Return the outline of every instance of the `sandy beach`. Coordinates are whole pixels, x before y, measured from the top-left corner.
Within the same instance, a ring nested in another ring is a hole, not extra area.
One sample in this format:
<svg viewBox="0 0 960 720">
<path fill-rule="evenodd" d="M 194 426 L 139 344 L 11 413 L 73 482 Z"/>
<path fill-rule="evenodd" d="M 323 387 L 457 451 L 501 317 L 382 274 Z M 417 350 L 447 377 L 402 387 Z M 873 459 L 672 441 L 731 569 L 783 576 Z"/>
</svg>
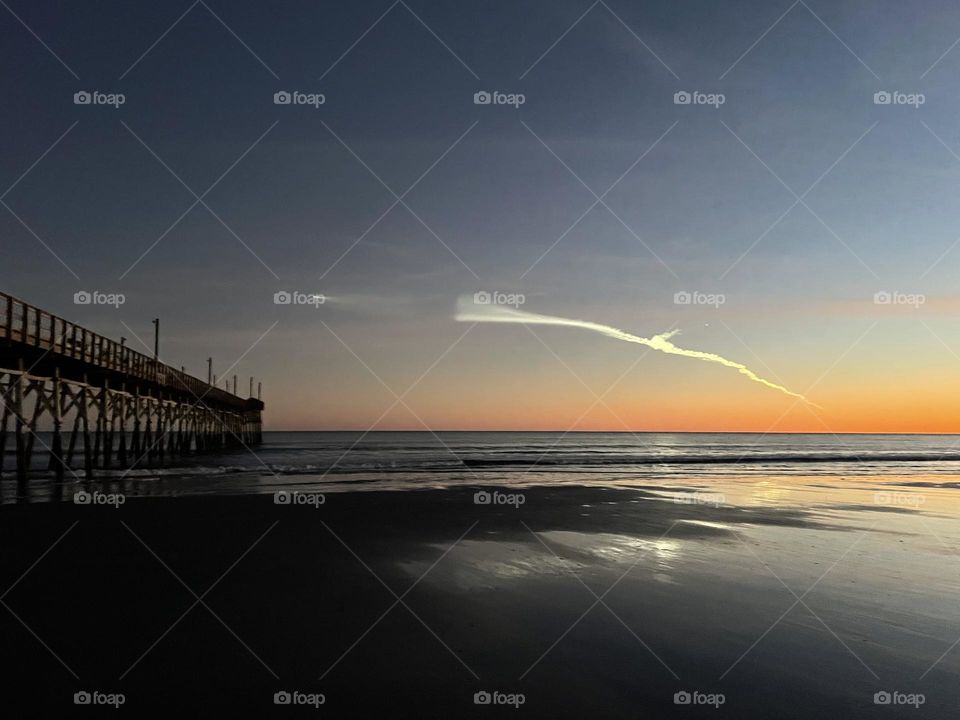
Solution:
<svg viewBox="0 0 960 720">
<path fill-rule="evenodd" d="M 274 694 L 290 692 L 291 713 L 317 707 L 326 716 L 482 717 L 511 710 L 529 717 L 681 717 L 814 717 L 825 713 L 856 717 L 944 717 L 957 703 L 958 656 L 950 653 L 928 670 L 960 632 L 955 603 L 957 579 L 943 570 L 952 559 L 909 510 L 848 506 L 840 512 L 668 501 L 655 489 L 539 488 L 488 490 L 490 504 L 476 504 L 474 488 L 435 491 L 335 493 L 275 504 L 273 496 L 128 499 L 120 506 L 63 504 L 7 506 L 1 536 L 4 579 L 15 584 L 5 596 L 4 640 L 16 662 L 8 671 L 9 687 L 17 687 L 28 716 L 75 710 L 74 692 L 121 694 L 127 711 L 240 709 L 283 714 Z M 923 705 L 877 706 L 877 692 L 923 693 Z"/>
</svg>

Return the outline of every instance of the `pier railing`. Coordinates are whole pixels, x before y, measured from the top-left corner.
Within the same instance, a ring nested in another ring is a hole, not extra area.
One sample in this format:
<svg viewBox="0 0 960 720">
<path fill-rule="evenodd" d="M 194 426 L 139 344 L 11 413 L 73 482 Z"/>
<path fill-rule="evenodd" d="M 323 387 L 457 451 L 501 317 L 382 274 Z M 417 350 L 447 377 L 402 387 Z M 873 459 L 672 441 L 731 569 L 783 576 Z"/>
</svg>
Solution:
<svg viewBox="0 0 960 720">
<path fill-rule="evenodd" d="M 199 397 L 205 396 L 210 399 L 237 399 L 236 395 L 215 387 L 195 377 L 77 324 L 36 307 L 0 291 L 0 339 L 37 348 L 108 371 L 114 372 L 179 391 L 187 391 Z"/>
</svg>

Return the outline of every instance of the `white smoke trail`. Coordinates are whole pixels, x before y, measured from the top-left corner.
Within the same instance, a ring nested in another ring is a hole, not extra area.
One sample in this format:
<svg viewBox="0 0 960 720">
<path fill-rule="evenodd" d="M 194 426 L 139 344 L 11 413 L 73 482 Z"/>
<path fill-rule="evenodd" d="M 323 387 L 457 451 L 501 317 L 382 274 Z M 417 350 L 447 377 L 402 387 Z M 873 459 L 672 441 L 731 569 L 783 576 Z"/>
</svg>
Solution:
<svg viewBox="0 0 960 720">
<path fill-rule="evenodd" d="M 553 325 L 579 328 L 594 331 L 618 340 L 643 345 L 664 353 L 689 357 L 719 364 L 736 370 L 751 380 L 815 406 L 806 397 L 783 386 L 764 379 L 744 365 L 715 354 L 678 347 L 669 340 L 680 332 L 676 330 L 646 338 L 637 336 L 616 328 L 592 322 L 537 314 L 499 305 L 475 303 L 471 296 L 463 296 L 458 299 L 455 320 L 462 322 L 478 322 Z"/>
</svg>

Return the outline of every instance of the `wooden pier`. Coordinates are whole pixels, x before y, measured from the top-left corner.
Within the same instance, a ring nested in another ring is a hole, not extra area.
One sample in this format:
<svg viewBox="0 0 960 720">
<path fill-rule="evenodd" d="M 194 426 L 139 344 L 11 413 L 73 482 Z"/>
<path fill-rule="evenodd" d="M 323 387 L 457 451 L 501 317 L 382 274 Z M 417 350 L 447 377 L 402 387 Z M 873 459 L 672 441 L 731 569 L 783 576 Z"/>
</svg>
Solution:
<svg viewBox="0 0 960 720">
<path fill-rule="evenodd" d="M 47 469 L 61 481 L 66 473 L 74 473 L 74 460 L 87 478 L 93 477 L 97 469 L 128 468 L 159 463 L 193 452 L 204 452 L 256 444 L 262 440 L 261 399 L 236 395 L 236 378 L 233 394 L 124 345 L 0 292 L 0 413 L 0 474 L 4 473 L 8 439 L 11 434 L 15 445 L 15 469 L 18 479 L 25 482 L 30 471 Z M 46 467 L 36 467 L 34 454 L 47 457 Z M 49 432 L 49 446 L 37 433 Z"/>
</svg>

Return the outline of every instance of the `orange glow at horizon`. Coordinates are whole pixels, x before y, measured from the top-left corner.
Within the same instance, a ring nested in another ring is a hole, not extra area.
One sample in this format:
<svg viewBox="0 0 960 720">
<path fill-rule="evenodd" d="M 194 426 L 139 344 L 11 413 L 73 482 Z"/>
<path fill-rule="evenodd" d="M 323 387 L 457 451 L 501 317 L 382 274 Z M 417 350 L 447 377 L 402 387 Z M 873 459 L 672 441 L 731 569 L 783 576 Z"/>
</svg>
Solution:
<svg viewBox="0 0 960 720">
<path fill-rule="evenodd" d="M 487 397 L 451 402 L 449 397 L 423 394 L 407 402 L 417 415 L 402 407 L 395 407 L 374 426 L 373 430 L 442 431 L 704 432 L 843 433 L 914 433 L 947 434 L 960 433 L 960 405 L 952 399 L 958 395 L 931 388 L 925 392 L 901 392 L 878 399 L 869 394 L 835 393 L 817 395 L 823 410 L 797 403 L 759 398 L 753 393 L 748 400 L 734 392 L 711 396 L 676 395 L 665 398 L 663 393 L 653 396 L 632 392 L 623 397 L 606 396 L 600 404 L 586 391 L 559 398 L 557 392 L 515 394 L 487 393 Z M 330 408 L 319 426 L 306 411 L 299 417 L 287 415 L 287 423 L 270 423 L 268 404 L 268 424 L 274 429 L 366 430 L 371 428 L 347 408 Z"/>
<path fill-rule="evenodd" d="M 402 350 L 372 366 L 383 384 L 335 343 L 323 346 L 312 361 L 317 383 L 306 388 L 301 384 L 271 388 L 265 416 L 267 430 L 521 431 L 831 433 L 960 433 L 960 361 L 922 326 L 890 322 L 865 335 L 866 322 L 831 327 L 790 325 L 791 336 L 808 339 L 800 345 L 760 325 L 750 333 L 737 326 L 739 341 L 718 324 L 696 327 L 685 335 L 688 347 L 713 349 L 734 360 L 745 362 L 770 379 L 805 394 L 818 408 L 754 382 L 723 366 L 652 352 L 573 328 L 535 328 L 536 336 L 523 326 L 478 327 L 470 333 L 427 374 L 423 373 L 457 337 L 452 332 L 429 347 L 403 337 Z M 348 339 L 362 357 L 375 356 L 378 345 L 359 334 Z M 416 380 L 416 385 L 399 404 L 384 384 L 401 394 Z M 952 345 L 951 326 L 933 325 Z"/>
</svg>

